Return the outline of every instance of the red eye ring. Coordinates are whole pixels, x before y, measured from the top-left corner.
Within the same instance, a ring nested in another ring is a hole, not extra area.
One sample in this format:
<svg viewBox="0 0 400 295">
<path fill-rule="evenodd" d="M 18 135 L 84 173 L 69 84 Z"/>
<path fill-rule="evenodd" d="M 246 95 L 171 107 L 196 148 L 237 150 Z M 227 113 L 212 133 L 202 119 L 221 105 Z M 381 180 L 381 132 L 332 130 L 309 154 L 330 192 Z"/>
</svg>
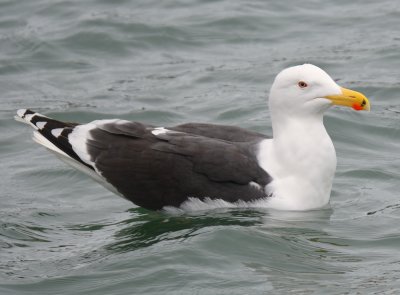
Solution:
<svg viewBox="0 0 400 295">
<path fill-rule="evenodd" d="M 299 81 L 298 84 L 298 85 L 300 88 L 304 88 L 308 87 L 308 84 L 307 83 L 303 81 Z"/>
</svg>

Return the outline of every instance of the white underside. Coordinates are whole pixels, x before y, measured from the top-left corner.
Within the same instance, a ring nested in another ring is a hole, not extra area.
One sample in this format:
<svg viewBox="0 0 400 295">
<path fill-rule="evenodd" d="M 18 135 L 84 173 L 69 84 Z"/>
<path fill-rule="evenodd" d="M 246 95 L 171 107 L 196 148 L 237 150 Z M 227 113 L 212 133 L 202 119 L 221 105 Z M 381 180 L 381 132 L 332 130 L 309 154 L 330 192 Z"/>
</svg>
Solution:
<svg viewBox="0 0 400 295">
<path fill-rule="evenodd" d="M 168 206 L 163 207 L 163 210 L 173 213 L 201 211 L 222 208 L 270 208 L 269 202 L 268 198 L 258 200 L 249 202 L 241 201 L 236 202 L 232 203 L 221 199 L 216 199 L 206 198 L 203 200 L 196 198 L 190 198 L 180 205 L 179 208 Z"/>
</svg>

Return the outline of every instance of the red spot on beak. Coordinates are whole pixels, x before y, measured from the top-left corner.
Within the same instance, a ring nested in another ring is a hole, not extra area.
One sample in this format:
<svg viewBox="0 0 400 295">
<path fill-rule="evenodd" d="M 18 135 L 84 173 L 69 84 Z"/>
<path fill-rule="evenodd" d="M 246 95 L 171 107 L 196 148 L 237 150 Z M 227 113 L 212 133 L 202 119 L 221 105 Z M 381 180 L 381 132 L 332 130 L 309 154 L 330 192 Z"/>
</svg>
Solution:
<svg viewBox="0 0 400 295">
<path fill-rule="evenodd" d="M 357 111 L 363 110 L 362 109 L 362 108 L 360 104 L 356 103 L 352 105 L 352 108 Z"/>
</svg>

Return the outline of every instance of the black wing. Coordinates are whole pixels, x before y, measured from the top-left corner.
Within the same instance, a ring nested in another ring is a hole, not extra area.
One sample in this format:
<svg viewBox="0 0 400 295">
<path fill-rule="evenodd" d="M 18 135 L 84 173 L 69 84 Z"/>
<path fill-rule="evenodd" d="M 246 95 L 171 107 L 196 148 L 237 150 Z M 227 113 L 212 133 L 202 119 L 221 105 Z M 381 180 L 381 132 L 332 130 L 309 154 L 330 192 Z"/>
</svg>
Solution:
<svg viewBox="0 0 400 295">
<path fill-rule="evenodd" d="M 190 124 L 177 126 L 168 131 L 155 132 L 153 127 L 126 121 L 121 124 L 107 123 L 90 131 L 90 139 L 87 139 L 88 152 L 98 172 L 122 194 L 128 199 L 140 206 L 151 209 L 159 209 L 165 206 L 179 206 L 190 197 L 202 199 L 206 198 L 217 199 L 223 199 L 230 202 L 241 200 L 248 201 L 266 197 L 263 188 L 271 181 L 271 177 L 258 165 L 255 155 L 256 144 L 263 139 L 260 135 L 249 131 L 240 137 L 240 128 L 224 126 L 218 131 L 211 130 L 219 126 L 204 124 Z M 181 131 L 191 131 L 195 134 L 186 133 Z M 235 138 L 237 142 L 227 140 Z M 215 136 L 223 139 L 211 138 Z"/>
</svg>

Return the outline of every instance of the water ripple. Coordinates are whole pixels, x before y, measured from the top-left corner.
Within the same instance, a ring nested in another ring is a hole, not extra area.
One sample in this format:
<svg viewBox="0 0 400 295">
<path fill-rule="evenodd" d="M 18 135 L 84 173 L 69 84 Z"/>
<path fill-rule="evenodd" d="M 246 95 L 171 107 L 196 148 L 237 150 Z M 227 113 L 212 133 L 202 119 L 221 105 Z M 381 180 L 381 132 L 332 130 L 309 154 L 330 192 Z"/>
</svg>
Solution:
<svg viewBox="0 0 400 295">
<path fill-rule="evenodd" d="M 0 2 L 0 86 L 2 93 L 0 104 L 1 201 L 0 224 L 0 293 L 11 294 L 362 294 L 396 294 L 400 290 L 398 201 L 400 129 L 399 124 L 399 7 L 396 1 L 315 1 L 300 3 L 293 0 L 278 1 L 159 1 L 97 0 L 79 1 L 57 0 L 17 1 L 5 0 Z M 146 211 L 118 198 L 79 173 L 65 166 L 29 140 L 32 132 L 12 120 L 16 109 L 29 107 L 61 120 L 86 122 L 100 118 L 119 118 L 166 126 L 192 121 L 238 125 L 271 135 L 271 127 L 267 103 L 267 92 L 275 76 L 282 68 L 305 62 L 314 63 L 326 69 L 339 84 L 366 93 L 373 106 L 369 114 L 333 107 L 325 118 L 325 124 L 334 141 L 338 157 L 338 165 L 329 209 L 306 212 L 277 212 L 266 210 L 231 209 L 179 214 Z"/>
</svg>

